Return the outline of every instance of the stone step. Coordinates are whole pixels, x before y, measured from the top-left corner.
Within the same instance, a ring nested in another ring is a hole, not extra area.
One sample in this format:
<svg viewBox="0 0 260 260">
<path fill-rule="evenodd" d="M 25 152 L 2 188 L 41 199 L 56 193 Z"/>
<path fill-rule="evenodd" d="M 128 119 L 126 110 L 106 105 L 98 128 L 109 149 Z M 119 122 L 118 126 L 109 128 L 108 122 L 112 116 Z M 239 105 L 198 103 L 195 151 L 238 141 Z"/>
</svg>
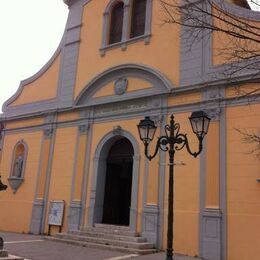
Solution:
<svg viewBox="0 0 260 260">
<path fill-rule="evenodd" d="M 63 239 L 47 236 L 49 237 L 45 237 L 45 239 L 53 241 L 66 243 L 76 245 L 85 247 L 89 247 L 103 249 L 130 253 L 142 255 L 143 254 L 150 254 L 155 253 L 158 251 L 155 249 L 148 249 L 130 248 L 124 247 L 111 245 L 101 244 L 92 243 L 83 241 L 79 241 L 67 239 Z"/>
<path fill-rule="evenodd" d="M 101 238 L 108 239 L 125 241 L 138 242 L 145 242 L 147 241 L 146 238 L 138 236 L 132 236 L 117 234 L 106 233 L 94 231 L 70 231 L 67 233 L 74 235 L 85 236 Z"/>
<path fill-rule="evenodd" d="M 85 232 L 93 232 L 102 233 L 118 235 L 126 236 L 130 236 L 135 237 L 139 236 L 139 233 L 134 231 L 127 230 L 111 229 L 99 227 L 85 227 L 80 229 L 82 230 L 80 231 Z"/>
<path fill-rule="evenodd" d="M 126 231 L 130 231 L 130 227 L 128 226 L 124 226 L 114 225 L 106 224 L 96 223 L 94 226 L 97 228 L 99 228 L 111 230 L 119 230 Z"/>
<path fill-rule="evenodd" d="M 59 233 L 55 235 L 55 237 L 61 239 L 78 241 L 90 243 L 107 245 L 116 246 L 125 248 L 142 249 L 153 249 L 153 245 L 152 243 L 144 242 L 136 242 L 121 240 L 113 240 L 112 238 L 108 239 L 97 237 L 84 236 L 71 234 L 65 233 Z"/>
<path fill-rule="evenodd" d="M 0 257 L 1 260 L 24 260 L 24 258 L 12 255 L 9 255 L 5 257 Z"/>
</svg>

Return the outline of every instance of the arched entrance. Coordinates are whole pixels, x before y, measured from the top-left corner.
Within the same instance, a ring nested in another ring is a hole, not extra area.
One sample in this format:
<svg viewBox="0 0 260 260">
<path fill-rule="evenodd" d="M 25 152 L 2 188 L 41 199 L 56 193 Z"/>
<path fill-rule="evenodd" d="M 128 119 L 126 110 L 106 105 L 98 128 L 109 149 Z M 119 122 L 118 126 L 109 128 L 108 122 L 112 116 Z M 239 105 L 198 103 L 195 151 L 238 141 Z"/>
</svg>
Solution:
<svg viewBox="0 0 260 260">
<path fill-rule="evenodd" d="M 105 188 L 104 195 L 103 214 L 102 223 L 108 224 L 121 225 L 129 225 L 130 210 L 131 202 L 132 180 L 133 158 L 134 153 L 133 146 L 127 138 L 123 138 L 116 141 L 111 147 L 108 153 L 106 164 L 106 169 Z"/>
<path fill-rule="evenodd" d="M 112 208 L 106 201 L 106 190 L 109 190 L 109 186 L 110 184 L 112 190 L 120 188 L 120 182 L 121 181 L 128 183 L 128 187 L 131 191 L 126 192 L 124 199 L 122 198 L 123 201 L 127 201 L 125 211 L 129 213 L 126 219 L 122 222 L 117 221 L 118 224 L 114 221 L 119 217 L 112 219 L 115 225 L 128 225 L 125 223 L 129 223 L 130 230 L 136 230 L 137 220 L 137 210 L 136 212 L 138 197 L 139 164 L 139 148 L 135 138 L 127 131 L 121 129 L 119 134 L 115 134 L 114 132 L 110 132 L 102 138 L 97 147 L 94 158 L 92 186 L 90 197 L 90 201 L 88 215 L 88 225 L 92 226 L 96 223 L 101 223 L 108 222 L 111 217 L 108 213 L 102 212 L 107 210 L 106 208 Z M 122 167 L 117 175 L 122 177 L 119 182 L 119 184 L 113 181 L 113 177 L 108 177 L 108 185 L 106 185 L 106 175 L 112 175 L 111 171 L 115 172 L 116 167 Z M 126 213 L 119 213 L 126 216 Z M 113 195 L 119 197 L 117 193 Z M 130 203 L 128 201 L 130 196 Z"/>
</svg>

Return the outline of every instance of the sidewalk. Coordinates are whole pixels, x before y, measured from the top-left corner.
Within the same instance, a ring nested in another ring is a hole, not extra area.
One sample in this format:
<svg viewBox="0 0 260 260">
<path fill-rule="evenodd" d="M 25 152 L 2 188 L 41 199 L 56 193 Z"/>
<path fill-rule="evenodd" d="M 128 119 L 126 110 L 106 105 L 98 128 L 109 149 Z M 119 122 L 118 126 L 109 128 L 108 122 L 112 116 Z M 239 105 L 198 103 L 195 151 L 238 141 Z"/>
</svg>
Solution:
<svg viewBox="0 0 260 260">
<path fill-rule="evenodd" d="M 4 247 L 8 252 L 12 255 L 23 257 L 30 260 L 85 260 L 121 260 L 125 259 L 148 260 L 165 260 L 165 253 L 163 252 L 158 253 L 149 255 L 138 256 L 120 252 L 98 249 L 87 247 L 83 247 L 72 245 L 56 242 L 44 240 L 45 237 L 25 234 L 10 233 L 8 232 L 0 232 L 0 236 L 2 236 L 5 242 Z M 175 256 L 174 260 L 200 260 L 200 258 L 189 257 L 185 256 Z"/>
</svg>

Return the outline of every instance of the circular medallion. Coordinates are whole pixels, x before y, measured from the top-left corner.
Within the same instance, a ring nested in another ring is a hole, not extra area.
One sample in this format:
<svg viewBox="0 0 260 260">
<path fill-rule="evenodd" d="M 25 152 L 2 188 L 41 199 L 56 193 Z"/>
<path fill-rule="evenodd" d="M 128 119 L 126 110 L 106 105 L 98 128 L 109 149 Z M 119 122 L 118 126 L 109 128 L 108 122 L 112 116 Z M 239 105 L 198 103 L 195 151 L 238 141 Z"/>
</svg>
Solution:
<svg viewBox="0 0 260 260">
<path fill-rule="evenodd" d="M 125 93 L 127 89 L 128 82 L 127 78 L 120 78 L 116 80 L 114 84 L 114 91 L 116 95 L 121 95 Z"/>
</svg>

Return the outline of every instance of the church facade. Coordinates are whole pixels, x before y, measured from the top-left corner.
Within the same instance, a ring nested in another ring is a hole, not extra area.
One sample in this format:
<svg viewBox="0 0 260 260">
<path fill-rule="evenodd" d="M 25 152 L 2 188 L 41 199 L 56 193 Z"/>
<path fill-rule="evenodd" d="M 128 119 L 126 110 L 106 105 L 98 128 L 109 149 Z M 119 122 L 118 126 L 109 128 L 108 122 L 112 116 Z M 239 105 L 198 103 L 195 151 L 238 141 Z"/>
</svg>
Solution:
<svg viewBox="0 0 260 260">
<path fill-rule="evenodd" d="M 0 230 L 38 234 L 50 233 L 54 234 L 60 231 L 58 227 L 49 225 L 50 205 L 61 200 L 64 206 L 61 231 L 76 230 L 99 223 L 128 226 L 133 231 L 138 232 L 159 249 L 165 249 L 167 236 L 168 184 L 168 154 L 162 151 L 151 161 L 146 160 L 143 144 L 138 135 L 137 124 L 147 115 L 157 124 L 156 138 L 164 134 L 164 127 L 169 121 L 170 114 L 174 114 L 176 122 L 180 123 L 180 131 L 188 135 L 191 148 L 196 151 L 198 143 L 192 131 L 188 118 L 193 111 L 204 110 L 212 120 L 204 141 L 202 154 L 196 160 L 184 150 L 176 152 L 174 171 L 175 186 L 174 201 L 174 248 L 177 253 L 214 259 L 242 260 L 246 259 L 257 260 L 260 253 L 260 183 L 259 160 L 247 152 L 254 150 L 254 144 L 245 144 L 240 132 L 245 129 L 250 132 L 259 133 L 260 123 L 260 99 L 258 95 L 237 97 L 235 82 L 210 76 L 220 74 L 224 65 L 219 56 L 214 56 L 214 47 L 220 44 L 214 35 L 207 39 L 202 39 L 189 49 L 188 32 L 179 25 L 162 25 L 162 11 L 158 0 L 66 0 L 70 10 L 63 38 L 53 57 L 37 74 L 21 82 L 16 94 L 4 104 L 1 119 L 1 168 L 2 182 L 9 186 L 7 191 L 0 194 Z M 230 14 L 260 24 L 260 14 L 226 2 Z M 260 87 L 255 77 L 253 82 L 250 73 L 239 73 L 235 79 L 244 91 Z"/>
</svg>

